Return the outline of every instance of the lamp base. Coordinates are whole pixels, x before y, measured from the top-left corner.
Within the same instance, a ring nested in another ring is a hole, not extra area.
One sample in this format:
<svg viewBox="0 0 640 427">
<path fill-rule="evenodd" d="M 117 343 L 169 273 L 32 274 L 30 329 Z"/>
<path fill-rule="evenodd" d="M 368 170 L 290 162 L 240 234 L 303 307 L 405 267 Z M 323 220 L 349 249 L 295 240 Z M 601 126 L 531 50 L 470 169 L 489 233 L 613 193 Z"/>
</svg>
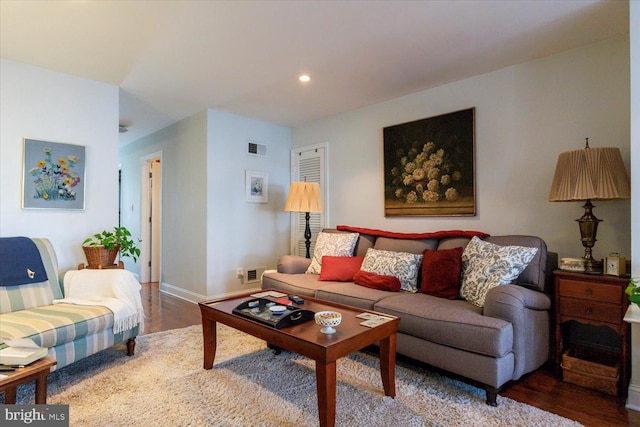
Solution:
<svg viewBox="0 0 640 427">
<path fill-rule="evenodd" d="M 584 257 L 585 261 L 585 272 L 590 273 L 598 273 L 596 265 L 597 264 L 592 257 L 592 247 L 595 246 L 598 224 L 603 221 L 593 215 L 593 206 L 590 199 L 587 199 L 585 204 L 583 207 L 585 211 L 582 217 L 576 220 L 578 222 L 581 235 L 581 241 L 585 249 L 585 253 Z"/>
<path fill-rule="evenodd" d="M 310 213 L 306 211 L 305 216 L 305 234 L 304 232 L 306 251 L 306 258 L 310 258 L 311 233 L 310 226 Z"/>
</svg>

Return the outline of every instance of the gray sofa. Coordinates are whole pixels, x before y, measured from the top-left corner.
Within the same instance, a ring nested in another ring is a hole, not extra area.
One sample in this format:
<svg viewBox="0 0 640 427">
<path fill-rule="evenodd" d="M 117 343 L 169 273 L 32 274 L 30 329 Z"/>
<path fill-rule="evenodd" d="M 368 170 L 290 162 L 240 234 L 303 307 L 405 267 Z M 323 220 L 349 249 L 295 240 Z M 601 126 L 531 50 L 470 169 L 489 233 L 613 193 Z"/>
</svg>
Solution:
<svg viewBox="0 0 640 427">
<path fill-rule="evenodd" d="M 276 289 L 286 293 L 313 297 L 394 315 L 401 318 L 397 340 L 397 352 L 411 358 L 466 378 L 481 384 L 486 391 L 486 402 L 495 407 L 498 393 L 503 385 L 537 369 L 548 360 L 551 299 L 551 273 L 557 265 L 557 255 L 548 252 L 544 241 L 538 237 L 511 235 L 507 236 L 488 236 L 484 240 L 501 246 L 514 245 L 539 248 L 536 255 L 514 284 L 495 287 L 488 292 L 483 309 L 461 299 L 450 300 L 421 293 L 391 292 L 364 287 L 351 282 L 318 281 L 318 275 L 304 274 L 309 264 L 309 259 L 290 255 L 284 256 L 279 260 L 277 272 L 271 271 L 263 274 L 262 289 Z M 465 237 L 453 237 L 422 239 L 392 238 L 360 233 L 354 255 L 364 255 L 368 248 L 420 254 L 426 249 L 446 249 L 466 246 L 470 239 Z M 335 230 L 322 230 L 326 232 L 342 232 Z"/>
</svg>

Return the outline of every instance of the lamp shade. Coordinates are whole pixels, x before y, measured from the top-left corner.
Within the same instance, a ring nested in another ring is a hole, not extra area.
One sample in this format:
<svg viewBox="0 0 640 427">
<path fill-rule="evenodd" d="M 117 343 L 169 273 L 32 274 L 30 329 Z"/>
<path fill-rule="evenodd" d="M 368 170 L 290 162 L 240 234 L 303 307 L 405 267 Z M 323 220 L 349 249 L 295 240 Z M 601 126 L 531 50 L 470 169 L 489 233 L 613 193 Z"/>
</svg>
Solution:
<svg viewBox="0 0 640 427">
<path fill-rule="evenodd" d="M 292 212 L 304 212 L 319 213 L 323 211 L 320 189 L 319 183 L 305 182 L 292 182 L 290 188 L 284 211 Z"/>
<path fill-rule="evenodd" d="M 588 148 L 566 152 L 559 155 L 548 201 L 574 201 L 620 199 L 630 199 L 630 182 L 619 149 L 614 147 L 604 147 Z"/>
</svg>

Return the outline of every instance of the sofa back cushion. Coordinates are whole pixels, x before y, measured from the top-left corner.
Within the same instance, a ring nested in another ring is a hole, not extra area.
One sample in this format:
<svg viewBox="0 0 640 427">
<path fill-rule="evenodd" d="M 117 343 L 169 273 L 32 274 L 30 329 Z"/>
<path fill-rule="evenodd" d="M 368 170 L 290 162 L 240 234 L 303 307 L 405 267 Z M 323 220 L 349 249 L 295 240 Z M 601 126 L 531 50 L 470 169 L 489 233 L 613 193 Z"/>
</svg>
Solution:
<svg viewBox="0 0 640 427">
<path fill-rule="evenodd" d="M 45 305 L 50 305 L 54 299 L 63 298 L 62 292 L 59 281 L 59 275 L 56 255 L 51 243 L 46 239 L 32 239 L 39 251 L 49 280 L 41 282 L 23 285 L 13 286 L 0 286 L 0 313 L 5 313 L 37 307 Z"/>
<path fill-rule="evenodd" d="M 420 255 L 427 249 L 436 249 L 438 244 L 438 239 L 400 239 L 384 237 L 378 237 L 375 242 L 374 249 L 395 252 L 402 252 Z"/>
<path fill-rule="evenodd" d="M 439 241 L 437 249 L 441 250 L 442 249 L 450 249 L 458 247 L 462 247 L 462 248 L 466 247 L 471 239 L 464 237 L 450 237 L 448 238 L 444 238 Z"/>
</svg>

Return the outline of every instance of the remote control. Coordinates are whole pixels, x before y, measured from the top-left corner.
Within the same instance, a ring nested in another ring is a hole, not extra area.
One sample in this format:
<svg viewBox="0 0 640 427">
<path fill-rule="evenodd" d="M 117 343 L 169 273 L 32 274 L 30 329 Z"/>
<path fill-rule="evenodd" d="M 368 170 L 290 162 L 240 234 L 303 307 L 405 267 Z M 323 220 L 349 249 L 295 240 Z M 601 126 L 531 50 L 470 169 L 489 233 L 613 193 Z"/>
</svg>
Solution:
<svg viewBox="0 0 640 427">
<path fill-rule="evenodd" d="M 293 295 L 288 295 L 288 297 L 289 299 L 297 304 L 304 304 L 304 300 L 301 298 L 297 296 Z"/>
</svg>

